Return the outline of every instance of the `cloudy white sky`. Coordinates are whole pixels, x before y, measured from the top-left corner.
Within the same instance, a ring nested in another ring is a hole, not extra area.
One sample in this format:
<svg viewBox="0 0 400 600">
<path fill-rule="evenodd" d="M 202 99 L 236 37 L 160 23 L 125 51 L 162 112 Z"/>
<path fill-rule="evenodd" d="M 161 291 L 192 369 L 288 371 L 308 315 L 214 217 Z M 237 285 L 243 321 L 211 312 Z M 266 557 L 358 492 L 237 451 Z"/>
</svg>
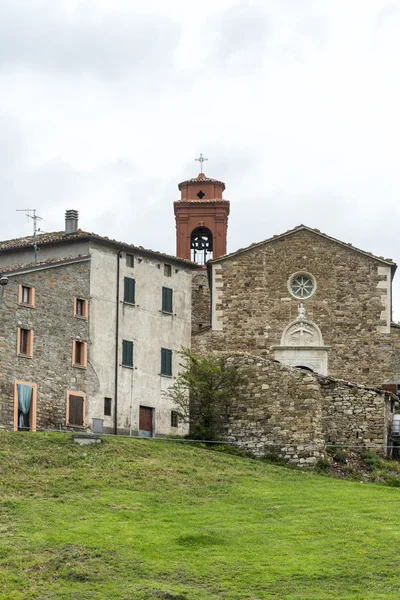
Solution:
<svg viewBox="0 0 400 600">
<path fill-rule="evenodd" d="M 145 0 L 0 0 L 0 146 L 1 240 L 29 234 L 32 226 L 16 208 L 37 208 L 45 232 L 63 228 L 65 209 L 79 209 L 82 229 L 174 254 L 175 232 L 172 202 L 179 197 L 176 183 L 199 173 L 194 159 L 201 152 L 208 157 L 205 174 L 226 181 L 225 197 L 232 201 L 227 250 L 231 251 L 303 223 L 366 250 L 400 262 L 399 152 L 400 132 L 400 0 Z M 400 319 L 400 284 L 395 285 L 395 318 Z"/>
</svg>

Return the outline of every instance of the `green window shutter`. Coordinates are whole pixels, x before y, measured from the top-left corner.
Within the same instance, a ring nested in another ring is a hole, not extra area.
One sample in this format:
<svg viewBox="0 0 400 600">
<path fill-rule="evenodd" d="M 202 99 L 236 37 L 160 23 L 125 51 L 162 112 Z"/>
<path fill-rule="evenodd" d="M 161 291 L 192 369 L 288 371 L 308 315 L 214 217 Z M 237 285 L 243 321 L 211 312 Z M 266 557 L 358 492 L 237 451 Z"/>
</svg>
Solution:
<svg viewBox="0 0 400 600">
<path fill-rule="evenodd" d="M 122 345 L 122 365 L 125 366 L 132 367 L 133 365 L 133 342 L 125 340 L 123 340 Z"/>
<path fill-rule="evenodd" d="M 172 351 L 168 349 L 162 348 L 161 351 L 161 374 L 163 375 L 172 376 Z"/>
<path fill-rule="evenodd" d="M 172 376 L 172 352 L 171 350 L 167 350 L 167 375 Z"/>
<path fill-rule="evenodd" d="M 135 303 L 135 280 L 131 278 L 125 276 L 124 281 L 124 302 L 130 303 L 133 304 Z"/>
<path fill-rule="evenodd" d="M 170 288 L 163 287 L 162 290 L 162 311 L 165 312 L 172 313 L 173 311 L 172 304 L 173 290 Z"/>
</svg>

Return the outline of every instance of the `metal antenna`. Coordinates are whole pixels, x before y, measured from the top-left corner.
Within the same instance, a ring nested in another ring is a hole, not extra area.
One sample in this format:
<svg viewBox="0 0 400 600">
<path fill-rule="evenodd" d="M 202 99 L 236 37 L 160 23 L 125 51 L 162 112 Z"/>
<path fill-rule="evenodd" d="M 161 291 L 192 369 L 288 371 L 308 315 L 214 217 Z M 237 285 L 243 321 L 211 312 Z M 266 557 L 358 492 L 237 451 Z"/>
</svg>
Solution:
<svg viewBox="0 0 400 600">
<path fill-rule="evenodd" d="M 25 212 L 26 216 L 33 221 L 33 225 L 34 247 L 34 258 L 35 264 L 37 261 L 37 257 L 38 249 L 36 240 L 36 236 L 40 229 L 38 229 L 37 225 L 38 221 L 44 220 L 41 217 L 36 214 L 36 209 L 32 209 L 28 208 L 30 209 L 16 209 L 17 212 Z"/>
</svg>

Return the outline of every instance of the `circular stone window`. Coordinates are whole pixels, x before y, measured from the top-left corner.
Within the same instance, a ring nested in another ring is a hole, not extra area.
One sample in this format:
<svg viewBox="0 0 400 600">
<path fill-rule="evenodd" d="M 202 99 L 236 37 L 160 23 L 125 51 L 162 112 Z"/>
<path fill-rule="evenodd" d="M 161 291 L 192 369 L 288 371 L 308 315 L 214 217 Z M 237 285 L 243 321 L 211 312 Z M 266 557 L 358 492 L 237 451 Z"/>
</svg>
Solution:
<svg viewBox="0 0 400 600">
<path fill-rule="evenodd" d="M 308 298 L 313 295 L 316 289 L 316 283 L 315 279 L 311 274 L 303 272 L 299 272 L 292 275 L 289 280 L 288 285 L 290 293 L 295 297 L 299 299 L 304 299 Z"/>
</svg>

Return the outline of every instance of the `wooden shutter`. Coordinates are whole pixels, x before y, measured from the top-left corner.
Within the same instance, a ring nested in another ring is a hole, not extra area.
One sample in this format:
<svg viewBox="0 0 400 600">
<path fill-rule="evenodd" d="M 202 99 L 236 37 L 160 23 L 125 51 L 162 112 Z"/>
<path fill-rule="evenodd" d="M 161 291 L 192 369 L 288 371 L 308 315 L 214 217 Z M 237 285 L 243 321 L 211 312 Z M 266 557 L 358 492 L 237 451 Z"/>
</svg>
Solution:
<svg viewBox="0 0 400 600">
<path fill-rule="evenodd" d="M 172 374 L 172 351 L 168 349 L 162 348 L 161 351 L 161 374 L 171 376 Z"/>
<path fill-rule="evenodd" d="M 122 364 L 125 366 L 133 366 L 133 342 L 129 341 L 123 340 L 122 355 Z"/>
<path fill-rule="evenodd" d="M 74 395 L 69 395 L 69 407 L 68 422 L 70 425 L 83 426 L 84 422 L 84 415 L 83 413 L 84 401 L 83 397 Z"/>
<path fill-rule="evenodd" d="M 172 294 L 173 290 L 169 288 L 163 287 L 162 290 L 162 311 L 172 313 Z"/>
<path fill-rule="evenodd" d="M 131 278 L 125 276 L 124 281 L 124 301 L 128 303 L 134 304 L 135 302 L 135 280 Z"/>
</svg>

